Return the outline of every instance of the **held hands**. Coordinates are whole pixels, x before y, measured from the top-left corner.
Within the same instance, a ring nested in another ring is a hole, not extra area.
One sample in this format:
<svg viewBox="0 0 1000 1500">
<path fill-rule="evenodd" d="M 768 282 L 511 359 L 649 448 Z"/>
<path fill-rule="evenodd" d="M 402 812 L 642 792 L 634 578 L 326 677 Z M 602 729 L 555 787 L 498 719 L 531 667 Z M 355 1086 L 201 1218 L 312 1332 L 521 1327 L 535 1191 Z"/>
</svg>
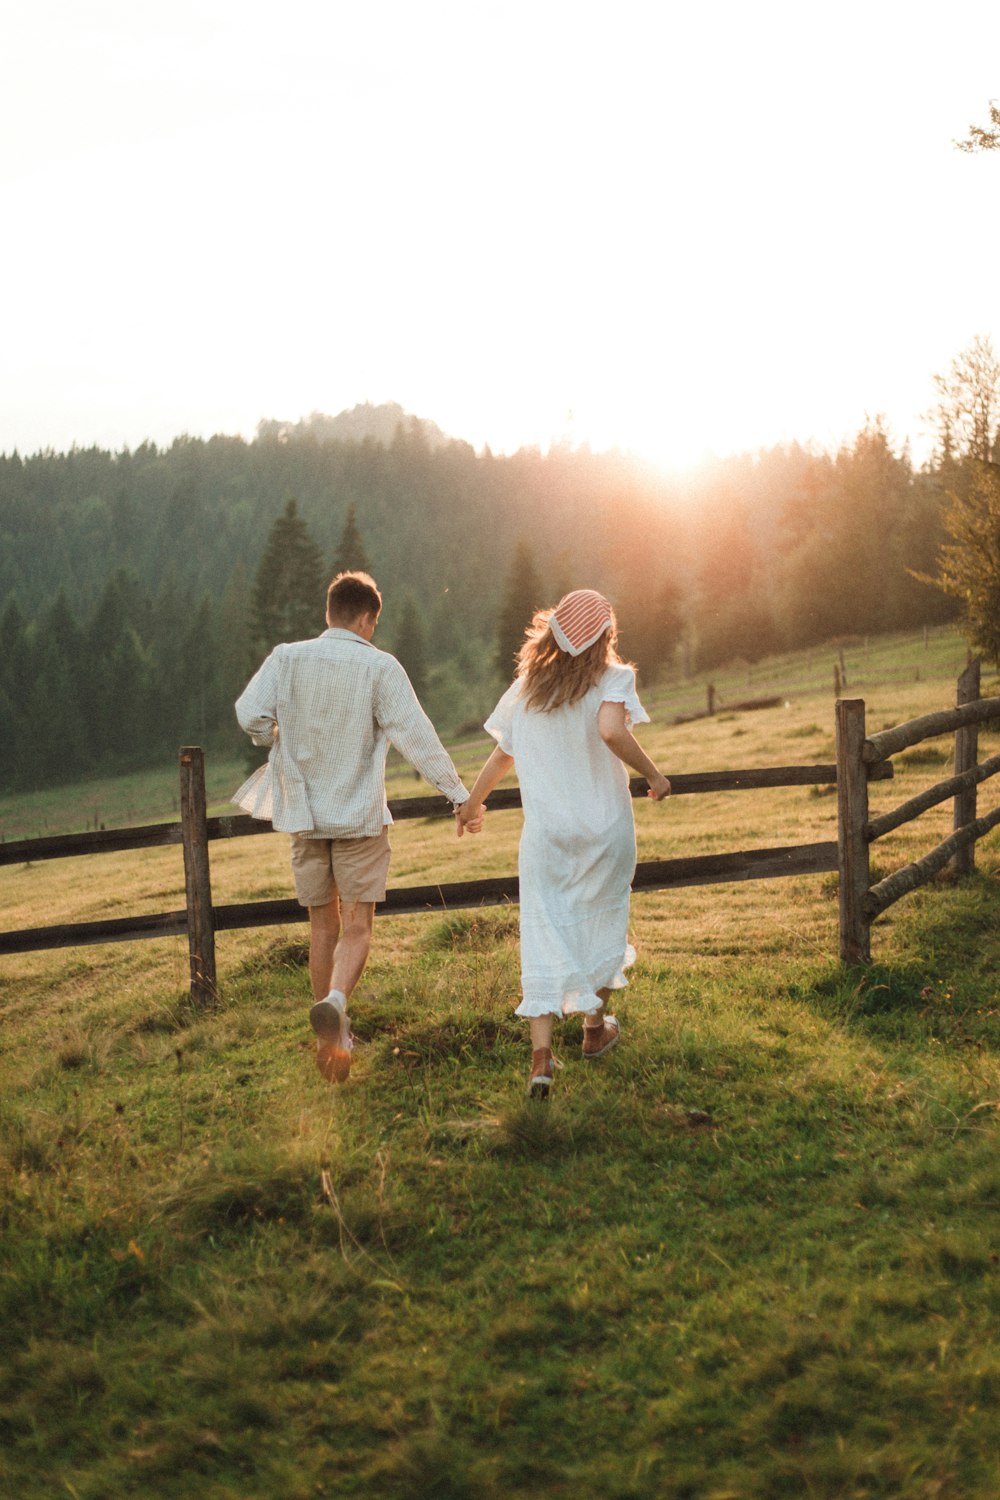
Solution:
<svg viewBox="0 0 1000 1500">
<path fill-rule="evenodd" d="M 648 784 L 647 797 L 654 800 L 659 801 L 670 795 L 671 787 L 669 779 L 659 773 L 647 778 Z"/>
<path fill-rule="evenodd" d="M 457 837 L 461 838 L 466 830 L 471 834 L 481 833 L 483 829 L 486 809 L 484 803 L 474 804 L 471 799 L 455 808 L 456 832 Z"/>
</svg>

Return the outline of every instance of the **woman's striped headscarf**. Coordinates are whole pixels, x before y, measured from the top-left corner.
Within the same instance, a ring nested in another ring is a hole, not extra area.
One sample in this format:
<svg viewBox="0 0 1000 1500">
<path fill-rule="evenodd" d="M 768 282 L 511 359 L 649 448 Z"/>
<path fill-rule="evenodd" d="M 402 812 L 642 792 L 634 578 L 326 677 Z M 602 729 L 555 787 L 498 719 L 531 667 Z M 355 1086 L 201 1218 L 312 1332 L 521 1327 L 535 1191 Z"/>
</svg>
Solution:
<svg viewBox="0 0 1000 1500">
<path fill-rule="evenodd" d="M 596 591 L 584 589 L 567 593 L 556 607 L 549 619 L 549 627 L 559 647 L 572 656 L 577 656 L 594 644 L 611 625 L 613 617 L 612 607 L 608 600 Z"/>
</svg>

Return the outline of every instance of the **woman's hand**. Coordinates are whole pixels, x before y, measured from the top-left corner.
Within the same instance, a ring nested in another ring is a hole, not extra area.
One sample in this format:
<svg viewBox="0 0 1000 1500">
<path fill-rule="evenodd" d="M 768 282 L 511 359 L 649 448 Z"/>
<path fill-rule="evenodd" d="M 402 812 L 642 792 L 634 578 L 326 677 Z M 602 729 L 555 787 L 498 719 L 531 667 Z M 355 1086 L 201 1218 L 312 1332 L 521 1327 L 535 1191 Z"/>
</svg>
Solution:
<svg viewBox="0 0 1000 1500">
<path fill-rule="evenodd" d="M 647 798 L 659 801 L 670 795 L 671 791 L 671 785 L 668 778 L 657 772 L 654 776 L 647 777 L 648 783 Z"/>
<path fill-rule="evenodd" d="M 456 826 L 456 834 L 460 839 L 467 830 L 471 834 L 479 833 L 483 830 L 485 815 L 485 806 L 481 803 L 473 803 L 471 798 L 464 803 L 455 808 Z"/>
</svg>

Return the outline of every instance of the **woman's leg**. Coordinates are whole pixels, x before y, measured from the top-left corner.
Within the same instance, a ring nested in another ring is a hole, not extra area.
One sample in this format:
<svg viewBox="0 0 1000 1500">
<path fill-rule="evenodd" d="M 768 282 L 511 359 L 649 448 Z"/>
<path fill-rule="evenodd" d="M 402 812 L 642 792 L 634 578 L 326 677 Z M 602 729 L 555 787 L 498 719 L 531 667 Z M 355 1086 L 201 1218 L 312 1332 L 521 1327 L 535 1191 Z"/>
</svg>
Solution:
<svg viewBox="0 0 1000 1500">
<path fill-rule="evenodd" d="M 529 1017 L 529 1027 L 532 1050 L 532 1061 L 529 1077 L 528 1094 L 531 1099 L 546 1099 L 553 1078 L 554 1066 L 551 1049 L 554 1020 L 552 1013 L 540 1016 Z"/>
<path fill-rule="evenodd" d="M 540 1016 L 529 1017 L 530 1037 L 533 1050 L 546 1049 L 551 1049 L 554 1021 L 554 1017 L 551 1013 Z"/>
<path fill-rule="evenodd" d="M 599 1008 L 584 1017 L 584 1028 L 599 1030 L 603 1028 L 607 1001 L 611 992 L 609 988 L 603 988 L 596 991 L 597 996 L 601 1003 Z"/>
<path fill-rule="evenodd" d="M 606 1016 L 606 1004 L 611 990 L 606 988 L 596 991 L 597 996 L 601 1003 L 599 1008 L 584 1018 L 583 1058 L 593 1059 L 602 1056 L 613 1048 L 619 1040 L 620 1030 L 617 1020 Z"/>
</svg>

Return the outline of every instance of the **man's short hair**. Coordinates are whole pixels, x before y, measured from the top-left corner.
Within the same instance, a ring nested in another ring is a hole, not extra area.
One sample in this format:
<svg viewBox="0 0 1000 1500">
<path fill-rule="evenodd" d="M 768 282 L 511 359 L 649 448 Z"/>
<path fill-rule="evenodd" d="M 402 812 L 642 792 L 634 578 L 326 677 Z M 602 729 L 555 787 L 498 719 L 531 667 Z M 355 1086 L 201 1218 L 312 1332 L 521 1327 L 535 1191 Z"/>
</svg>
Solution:
<svg viewBox="0 0 1000 1500">
<path fill-rule="evenodd" d="M 356 620 L 363 613 L 372 613 L 377 617 L 382 609 L 382 598 L 374 581 L 369 574 L 359 571 L 346 571 L 338 574 L 329 585 L 327 593 L 327 614 L 329 618 L 344 622 Z"/>
</svg>

